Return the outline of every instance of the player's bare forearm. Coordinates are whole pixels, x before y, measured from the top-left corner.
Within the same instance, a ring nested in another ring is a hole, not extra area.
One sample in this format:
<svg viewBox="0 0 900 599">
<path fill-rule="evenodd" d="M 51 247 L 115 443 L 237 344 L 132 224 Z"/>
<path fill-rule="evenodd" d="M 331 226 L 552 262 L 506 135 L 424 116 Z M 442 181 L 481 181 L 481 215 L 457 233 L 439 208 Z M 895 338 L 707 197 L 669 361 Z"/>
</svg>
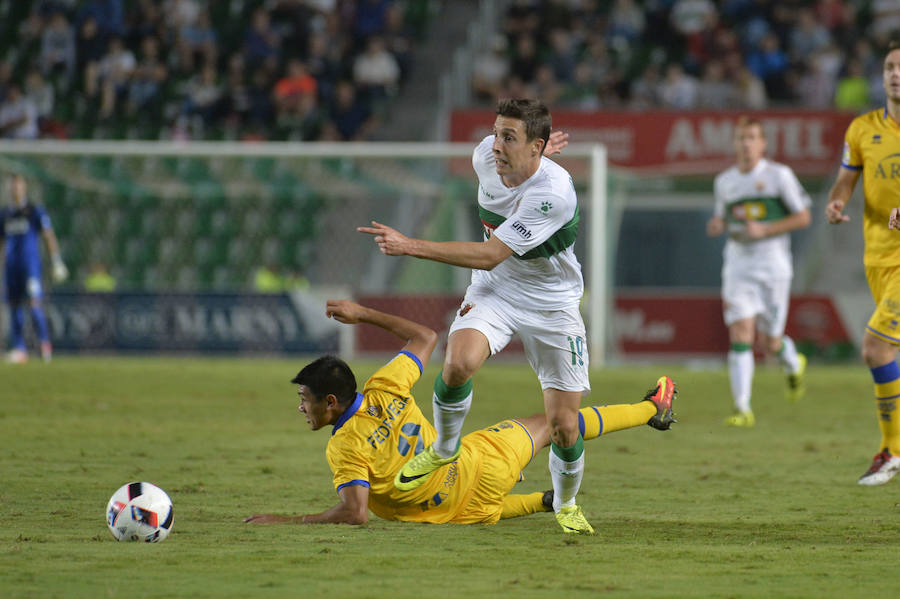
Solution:
<svg viewBox="0 0 900 599">
<path fill-rule="evenodd" d="M 395 256 L 405 255 L 462 267 L 484 270 L 490 270 L 512 254 L 512 250 L 494 237 L 484 242 L 462 242 L 458 241 L 438 242 L 407 237 L 391 227 L 373 221 L 369 227 L 358 227 L 356 231 L 372 235 L 381 252 L 386 255 Z"/>
<path fill-rule="evenodd" d="M 829 193 L 828 202 L 825 208 L 825 216 L 829 223 L 834 224 L 839 224 L 850 221 L 850 217 L 842 213 L 849 202 L 858 179 L 860 175 L 860 171 L 842 168 L 832 188 Z"/>
<path fill-rule="evenodd" d="M 368 513 L 361 515 L 355 510 L 348 510 L 343 502 L 330 509 L 318 514 L 310 514 L 299 517 L 299 523 L 308 524 L 347 524 L 356 525 L 365 524 L 368 520 Z"/>
<path fill-rule="evenodd" d="M 426 366 L 436 345 L 438 337 L 437 333 L 428 327 L 405 318 L 376 310 L 356 303 L 349 300 L 328 300 L 326 306 L 326 315 L 346 324 L 368 323 L 388 331 L 407 342 L 403 348 L 418 357 L 423 368 Z"/>
<path fill-rule="evenodd" d="M 417 242 L 412 244 L 407 255 L 421 259 L 425 259 L 461 267 L 483 270 L 490 270 L 511 255 L 512 251 L 500 242 L 463 242 L 459 241 L 437 242 L 422 240 L 411 240 Z M 494 244 L 502 245 L 503 247 L 498 247 Z"/>
<path fill-rule="evenodd" d="M 769 237 L 791 232 L 797 230 L 808 227 L 811 221 L 810 211 L 807 209 L 802 211 L 792 214 L 784 218 L 768 223 L 764 226 L 764 232 L 762 237 Z"/>
<path fill-rule="evenodd" d="M 343 502 L 321 513 L 296 516 L 285 516 L 273 514 L 256 514 L 244 519 L 244 523 L 267 524 L 305 524 L 326 523 L 364 525 L 368 520 L 368 513 L 367 508 L 362 510 Z"/>
</svg>

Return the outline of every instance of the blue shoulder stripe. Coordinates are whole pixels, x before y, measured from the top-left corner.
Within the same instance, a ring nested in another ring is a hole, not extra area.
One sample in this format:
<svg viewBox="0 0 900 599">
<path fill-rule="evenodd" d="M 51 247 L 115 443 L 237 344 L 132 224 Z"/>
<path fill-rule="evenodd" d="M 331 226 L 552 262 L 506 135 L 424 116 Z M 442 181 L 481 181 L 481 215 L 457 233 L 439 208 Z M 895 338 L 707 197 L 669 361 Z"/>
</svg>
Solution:
<svg viewBox="0 0 900 599">
<path fill-rule="evenodd" d="M 399 353 L 405 355 L 414 361 L 418 367 L 420 374 L 423 372 L 423 367 L 421 362 L 417 356 L 410 352 L 402 349 Z"/>
</svg>

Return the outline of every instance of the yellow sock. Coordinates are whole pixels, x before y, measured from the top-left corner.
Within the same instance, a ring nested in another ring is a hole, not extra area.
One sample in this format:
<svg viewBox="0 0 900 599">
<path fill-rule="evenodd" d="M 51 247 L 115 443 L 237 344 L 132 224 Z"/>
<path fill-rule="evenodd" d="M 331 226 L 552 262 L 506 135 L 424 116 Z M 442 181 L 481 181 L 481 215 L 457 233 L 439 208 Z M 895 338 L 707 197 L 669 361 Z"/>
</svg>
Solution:
<svg viewBox="0 0 900 599">
<path fill-rule="evenodd" d="M 543 492 L 536 492 L 527 495 L 517 494 L 506 495 L 503 499 L 501 519 L 511 518 L 551 510 L 542 504 Z"/>
<path fill-rule="evenodd" d="M 656 414 L 656 406 L 648 400 L 633 404 L 621 404 L 605 406 L 592 406 L 579 410 L 579 425 L 583 438 L 587 440 L 595 438 L 601 435 L 646 424 L 650 418 Z"/>
<path fill-rule="evenodd" d="M 878 410 L 879 424 L 882 436 L 882 448 L 887 448 L 894 457 L 900 455 L 900 412 L 897 407 L 900 396 L 900 378 L 888 382 L 875 384 L 876 405 Z"/>
</svg>

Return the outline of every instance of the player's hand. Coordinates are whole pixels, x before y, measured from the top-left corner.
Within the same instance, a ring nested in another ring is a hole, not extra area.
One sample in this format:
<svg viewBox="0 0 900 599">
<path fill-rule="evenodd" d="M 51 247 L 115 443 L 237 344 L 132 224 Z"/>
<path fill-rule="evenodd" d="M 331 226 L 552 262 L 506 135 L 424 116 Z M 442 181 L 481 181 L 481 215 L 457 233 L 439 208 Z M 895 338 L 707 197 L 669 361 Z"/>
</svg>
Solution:
<svg viewBox="0 0 900 599">
<path fill-rule="evenodd" d="M 712 216 L 707 223 L 706 228 L 707 235 L 711 237 L 716 237 L 720 235 L 724 232 L 725 228 L 725 224 L 723 218 L 716 216 Z"/>
<path fill-rule="evenodd" d="M 839 224 L 850 221 L 850 217 L 842 213 L 845 206 L 844 202 L 839 200 L 835 200 L 827 203 L 825 210 L 825 216 L 829 223 L 834 224 Z"/>
<path fill-rule="evenodd" d="M 550 156 L 556 153 L 561 153 L 562 149 L 568 145 L 569 134 L 561 131 L 555 131 L 550 134 L 548 141 L 544 148 L 543 155 L 546 156 Z"/>
<path fill-rule="evenodd" d="M 373 235 L 376 243 L 383 254 L 393 256 L 398 256 L 405 255 L 405 249 L 409 242 L 408 238 L 389 226 L 372 221 L 372 227 L 358 227 L 356 231 Z"/>
<path fill-rule="evenodd" d="M 364 308 L 355 302 L 348 300 L 327 300 L 326 305 L 326 316 L 345 324 L 356 324 L 360 322 Z"/>
<path fill-rule="evenodd" d="M 744 238 L 750 240 L 758 240 L 766 237 L 768 233 L 767 226 L 764 224 L 754 220 L 747 220 L 745 226 L 743 233 Z"/>
<path fill-rule="evenodd" d="M 900 230 L 900 208 L 893 208 L 890 213 L 888 225 L 889 229 L 896 230 Z"/>
<path fill-rule="evenodd" d="M 61 259 L 57 258 L 52 261 L 52 278 L 55 283 L 59 283 L 64 282 L 68 278 L 69 272 L 67 268 Z"/>
<path fill-rule="evenodd" d="M 281 523 L 287 522 L 291 519 L 288 517 L 271 514 L 254 514 L 244 519 L 243 522 L 248 523 L 264 524 Z"/>
</svg>

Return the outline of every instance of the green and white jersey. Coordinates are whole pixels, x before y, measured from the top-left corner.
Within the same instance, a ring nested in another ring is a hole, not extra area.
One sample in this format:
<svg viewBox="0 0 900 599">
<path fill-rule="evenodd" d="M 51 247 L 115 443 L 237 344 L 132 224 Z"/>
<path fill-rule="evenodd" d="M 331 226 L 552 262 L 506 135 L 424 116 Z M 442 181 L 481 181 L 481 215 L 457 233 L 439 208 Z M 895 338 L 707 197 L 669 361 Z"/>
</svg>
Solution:
<svg viewBox="0 0 900 599">
<path fill-rule="evenodd" d="M 479 180 L 478 207 L 485 240 L 494 235 L 515 252 L 491 271 L 472 269 L 472 284 L 487 286 L 499 296 L 518 306 L 529 309 L 552 310 L 579 304 L 583 291 L 583 281 L 581 267 L 573 251 L 580 218 L 574 184 L 568 171 L 544 156 L 536 173 L 516 188 L 506 188 L 497 172 L 492 149 L 494 135 L 485 138 L 473 151 L 473 166 Z"/>
<path fill-rule="evenodd" d="M 714 187 L 715 201 L 714 215 L 725 219 L 729 237 L 724 249 L 723 277 L 726 273 L 734 274 L 749 273 L 780 277 L 792 277 L 792 264 L 789 233 L 753 241 L 744 239 L 743 234 L 748 220 L 775 221 L 809 208 L 811 201 L 792 170 L 783 164 L 761 159 L 750 172 L 743 173 L 734 165 L 715 177 Z"/>
</svg>

